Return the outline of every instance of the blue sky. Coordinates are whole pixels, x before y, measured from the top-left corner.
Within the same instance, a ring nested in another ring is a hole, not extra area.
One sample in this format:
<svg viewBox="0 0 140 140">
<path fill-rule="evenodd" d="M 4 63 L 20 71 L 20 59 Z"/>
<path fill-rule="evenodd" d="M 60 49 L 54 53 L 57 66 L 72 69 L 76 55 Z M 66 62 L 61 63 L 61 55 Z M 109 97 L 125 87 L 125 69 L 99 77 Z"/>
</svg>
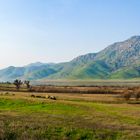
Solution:
<svg viewBox="0 0 140 140">
<path fill-rule="evenodd" d="M 126 39 L 134 35 L 140 35 L 140 0 L 0 0 L 0 68 L 6 67 L 10 65 L 20 66 L 25 65 L 29 63 L 38 61 L 45 62 L 59 62 L 68 61 L 75 57 L 79 55 L 88 53 L 97 52 L 101 50 L 111 44 L 117 41 L 121 41 Z"/>
</svg>

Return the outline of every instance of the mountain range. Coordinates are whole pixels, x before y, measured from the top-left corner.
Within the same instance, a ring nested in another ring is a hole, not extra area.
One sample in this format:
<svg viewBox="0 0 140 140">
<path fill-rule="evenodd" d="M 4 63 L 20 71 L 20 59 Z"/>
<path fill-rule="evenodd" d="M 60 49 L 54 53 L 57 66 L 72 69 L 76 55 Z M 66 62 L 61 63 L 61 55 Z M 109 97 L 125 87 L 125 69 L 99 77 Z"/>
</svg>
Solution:
<svg viewBox="0 0 140 140">
<path fill-rule="evenodd" d="M 70 61 L 71 62 L 60 63 L 54 64 L 56 63 L 41 63 L 39 62 L 30 64 L 26 66 L 21 67 L 17 67 L 11 66 L 7 68 L 0 70 L 0 81 L 11 81 L 15 79 L 22 79 L 22 80 L 26 79 L 30 80 L 49 79 L 98 79 L 124 79 L 139 78 L 140 76 L 140 36 L 134 36 L 122 42 L 117 42 L 109 46 L 103 50 L 97 53 L 91 53 L 77 57 Z"/>
</svg>

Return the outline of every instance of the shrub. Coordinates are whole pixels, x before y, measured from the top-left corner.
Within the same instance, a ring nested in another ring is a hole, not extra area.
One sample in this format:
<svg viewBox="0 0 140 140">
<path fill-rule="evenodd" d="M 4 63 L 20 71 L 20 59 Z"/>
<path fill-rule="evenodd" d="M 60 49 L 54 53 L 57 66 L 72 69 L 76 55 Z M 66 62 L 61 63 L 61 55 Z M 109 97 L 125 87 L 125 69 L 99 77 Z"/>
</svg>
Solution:
<svg viewBox="0 0 140 140">
<path fill-rule="evenodd" d="M 130 100 L 132 93 L 129 91 L 125 91 L 123 95 L 123 96 L 126 101 Z"/>
<path fill-rule="evenodd" d="M 5 95 L 9 95 L 9 92 L 6 92 Z"/>
<path fill-rule="evenodd" d="M 31 97 L 35 98 L 35 95 L 31 95 Z"/>
<path fill-rule="evenodd" d="M 136 90 L 135 93 L 135 99 L 138 100 L 139 100 L 140 96 L 140 90 Z"/>
</svg>

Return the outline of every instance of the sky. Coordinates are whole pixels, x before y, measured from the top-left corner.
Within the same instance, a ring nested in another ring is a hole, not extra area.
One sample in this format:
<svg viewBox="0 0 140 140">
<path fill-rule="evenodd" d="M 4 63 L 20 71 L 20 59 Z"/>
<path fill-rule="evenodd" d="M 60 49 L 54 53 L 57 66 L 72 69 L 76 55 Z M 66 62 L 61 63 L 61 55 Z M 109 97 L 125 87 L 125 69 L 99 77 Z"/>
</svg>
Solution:
<svg viewBox="0 0 140 140">
<path fill-rule="evenodd" d="M 83 54 L 90 53 L 98 52 L 114 42 L 125 40 L 135 35 L 140 35 L 140 0 L 0 0 L 0 68 L 4 68 L 8 66 L 22 66 L 31 63 L 40 61 L 45 63 L 56 62 L 54 63 L 69 61 L 75 57 Z"/>
</svg>

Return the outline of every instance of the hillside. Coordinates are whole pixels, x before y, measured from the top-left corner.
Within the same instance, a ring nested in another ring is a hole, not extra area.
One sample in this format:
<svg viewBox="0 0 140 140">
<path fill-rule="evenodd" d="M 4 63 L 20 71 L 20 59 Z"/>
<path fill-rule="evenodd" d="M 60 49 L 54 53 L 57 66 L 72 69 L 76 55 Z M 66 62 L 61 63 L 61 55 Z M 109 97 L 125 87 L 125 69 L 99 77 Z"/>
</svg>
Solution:
<svg viewBox="0 0 140 140">
<path fill-rule="evenodd" d="M 23 67 L 9 67 L 0 71 L 0 81 L 9 81 L 16 79 L 16 78 L 23 79 L 35 80 L 40 79 L 122 79 L 139 78 L 140 76 L 140 36 L 134 36 L 122 42 L 117 42 L 109 46 L 103 50 L 97 53 L 91 53 L 84 55 L 78 57 L 69 62 L 56 64 L 52 63 L 51 64 L 36 62 L 38 63 L 33 63 Z"/>
</svg>

